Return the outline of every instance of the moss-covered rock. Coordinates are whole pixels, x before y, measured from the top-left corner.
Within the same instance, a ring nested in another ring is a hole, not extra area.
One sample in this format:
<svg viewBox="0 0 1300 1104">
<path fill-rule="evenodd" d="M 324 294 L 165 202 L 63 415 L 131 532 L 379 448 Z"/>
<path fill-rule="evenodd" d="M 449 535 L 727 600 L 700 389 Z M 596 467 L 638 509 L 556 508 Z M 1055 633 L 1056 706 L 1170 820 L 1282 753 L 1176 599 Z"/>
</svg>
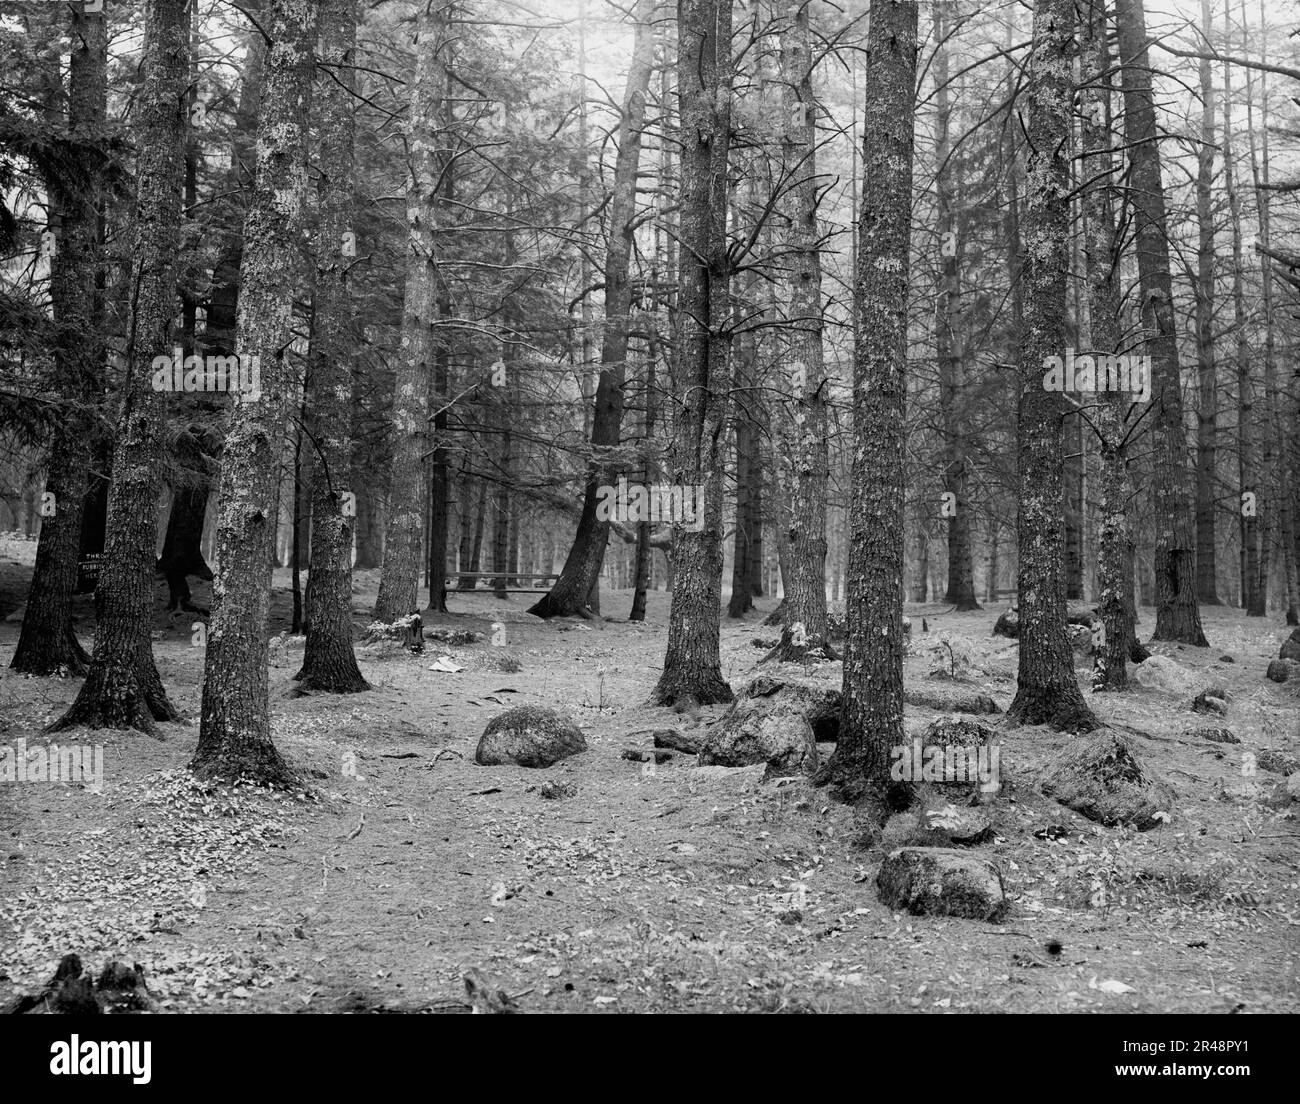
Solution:
<svg viewBox="0 0 1300 1104">
<path fill-rule="evenodd" d="M 879 898 L 886 906 L 916 914 L 960 917 L 990 922 L 1000 921 L 1009 909 L 1001 874 L 991 862 L 966 852 L 945 848 L 903 847 L 889 854 L 882 864 L 876 879 Z"/>
<path fill-rule="evenodd" d="M 544 768 L 587 749 L 586 741 L 580 729 L 571 720 L 555 711 L 534 706 L 521 706 L 510 709 L 494 718 L 488 724 L 478 744 L 474 760 L 481 765 L 510 764 L 533 768 Z"/>
<path fill-rule="evenodd" d="M 1091 820 L 1109 826 L 1128 824 L 1141 830 L 1148 830 L 1162 822 L 1156 813 L 1169 813 L 1176 799 L 1171 787 L 1156 779 L 1145 770 L 1127 740 L 1111 730 L 1100 729 L 1071 741 L 1041 778 L 1041 792 Z"/>
</svg>

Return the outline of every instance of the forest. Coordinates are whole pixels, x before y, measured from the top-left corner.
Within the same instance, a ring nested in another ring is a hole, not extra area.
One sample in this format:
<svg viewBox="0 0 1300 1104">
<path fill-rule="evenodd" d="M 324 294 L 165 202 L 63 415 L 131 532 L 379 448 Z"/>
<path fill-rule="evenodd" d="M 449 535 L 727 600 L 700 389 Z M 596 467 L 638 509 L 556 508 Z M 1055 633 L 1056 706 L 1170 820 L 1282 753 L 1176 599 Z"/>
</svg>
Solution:
<svg viewBox="0 0 1300 1104">
<path fill-rule="evenodd" d="M 0 1007 L 13 1012 L 1298 1012 L 1300 989 L 1300 2 L 1288 0 L 0 0 Z"/>
</svg>

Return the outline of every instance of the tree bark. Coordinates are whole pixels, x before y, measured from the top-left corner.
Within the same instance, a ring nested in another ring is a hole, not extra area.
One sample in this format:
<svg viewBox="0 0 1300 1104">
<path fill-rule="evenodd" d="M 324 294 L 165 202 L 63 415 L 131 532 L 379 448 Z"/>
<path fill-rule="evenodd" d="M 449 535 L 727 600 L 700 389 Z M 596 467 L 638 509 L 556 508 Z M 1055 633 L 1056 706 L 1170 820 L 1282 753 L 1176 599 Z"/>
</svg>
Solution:
<svg viewBox="0 0 1300 1104">
<path fill-rule="evenodd" d="M 437 146 L 446 79 L 441 53 L 445 48 L 445 10 L 431 2 L 419 8 L 415 46 L 416 66 L 410 94 L 406 140 L 407 162 L 406 205 L 407 228 L 405 288 L 401 329 L 401 353 L 395 377 L 392 411 L 394 442 L 390 469 L 387 522 L 381 578 L 374 614 L 374 619 L 389 624 L 419 609 L 420 556 L 424 526 L 425 458 L 428 436 L 428 395 L 434 345 L 433 330 L 437 286 L 435 224 L 440 158 Z"/>
<path fill-rule="evenodd" d="M 68 405 L 56 428 L 46 460 L 46 492 L 51 496 L 41 524 L 35 564 L 11 669 L 28 675 L 85 675 L 89 658 L 77 639 L 72 623 L 72 600 L 76 589 L 84 502 L 91 463 L 90 441 L 93 431 L 93 405 L 99 397 L 102 354 L 96 284 L 100 267 L 99 213 L 104 166 L 93 147 L 104 138 L 107 89 L 106 17 L 71 5 L 71 53 L 67 105 L 67 141 L 82 148 L 80 164 L 83 177 L 74 184 L 53 173 L 45 181 L 58 220 L 57 245 L 50 263 L 50 294 L 53 318 L 55 386 Z"/>
<path fill-rule="evenodd" d="M 171 509 L 158 568 L 167 581 L 169 592 L 168 610 L 207 614 L 207 610 L 192 604 L 188 577 L 193 576 L 209 582 L 214 575 L 202 554 L 201 547 L 210 483 L 215 465 L 209 456 L 220 451 L 220 441 L 200 424 L 194 423 L 178 434 L 174 453 L 179 471 L 173 480 Z"/>
<path fill-rule="evenodd" d="M 1264 339 L 1263 378 L 1266 418 L 1257 509 L 1264 519 L 1258 580 L 1254 604 L 1247 610 L 1249 616 L 1265 616 L 1272 562 L 1280 558 L 1283 572 L 1283 598 L 1293 619 L 1295 587 L 1290 494 L 1284 488 L 1286 439 L 1277 369 L 1275 307 L 1272 263 L 1267 255 L 1271 244 L 1270 172 L 1267 73 L 1258 76 L 1261 86 L 1260 115 L 1265 120 L 1258 149 L 1255 134 L 1254 78 L 1247 76 L 1247 131 L 1256 200 Z M 1244 38 L 1248 17 L 1244 0 L 1241 6 Z M 1261 6 L 1261 29 L 1264 25 L 1264 12 Z"/>
<path fill-rule="evenodd" d="M 88 676 L 71 708 L 50 727 L 55 732 L 80 725 L 153 731 L 153 722 L 177 717 L 158 676 L 151 647 L 152 601 L 156 562 L 157 514 L 166 407 L 163 394 L 152 389 L 153 356 L 171 354 L 172 321 L 178 312 L 177 287 L 187 112 L 184 93 L 189 77 L 189 5 L 182 0 L 151 0 L 145 12 L 145 42 L 141 65 L 143 83 L 136 111 L 136 199 L 130 283 L 133 305 L 126 360 L 128 372 L 117 430 L 105 528 L 104 557 L 96 590 L 97 627 L 94 651 Z"/>
<path fill-rule="evenodd" d="M 1240 607 L 1248 610 L 1255 605 L 1255 593 L 1258 582 L 1259 543 L 1256 509 L 1245 509 L 1244 495 L 1255 493 L 1255 460 L 1253 438 L 1253 386 L 1250 352 L 1246 324 L 1241 202 L 1236 182 L 1236 168 L 1232 145 L 1231 65 L 1224 63 L 1223 137 L 1224 179 L 1228 203 L 1232 243 L 1233 327 L 1235 335 L 1236 402 L 1237 410 L 1238 496 L 1232 505 L 1238 514 L 1239 542 Z M 1230 41 L 1230 15 L 1225 8 L 1225 41 Z"/>
<path fill-rule="evenodd" d="M 1130 200 L 1135 222 L 1135 242 L 1151 371 L 1151 387 L 1156 405 L 1152 435 L 1154 458 L 1154 511 L 1157 521 L 1155 560 L 1157 620 L 1153 638 L 1207 647 L 1196 599 L 1194 510 L 1183 418 L 1177 335 L 1169 260 L 1168 232 L 1142 0 L 1116 0 L 1126 141 L 1129 148 Z"/>
<path fill-rule="evenodd" d="M 758 398 L 755 386 L 757 350 L 755 336 L 751 329 L 737 336 L 735 380 L 736 394 L 733 409 L 736 495 L 733 546 L 732 583 L 727 613 L 729 618 L 740 618 L 753 608 L 753 584 L 750 573 L 752 562 L 749 550 L 749 543 L 753 522 L 753 490 L 755 482 L 761 479 L 761 468 L 757 458 L 757 430 L 750 410 Z M 752 280 L 746 283 L 752 287 Z"/>
<path fill-rule="evenodd" d="M 632 58 L 621 114 L 604 275 L 605 319 L 591 430 L 592 459 L 588 465 L 583 507 L 575 536 L 560 576 L 551 590 L 528 610 L 540 617 L 567 616 L 586 608 L 588 597 L 600 575 L 610 528 L 608 520 L 597 519 L 601 485 L 611 486 L 619 471 L 611 456 L 620 443 L 631 303 L 630 262 L 636 212 L 637 181 L 646 111 L 646 99 L 654 58 L 654 13 L 658 0 L 638 0 L 632 17 L 636 25 Z"/>
<path fill-rule="evenodd" d="M 351 552 L 356 498 L 348 491 L 353 397 L 352 355 L 355 345 L 350 269 L 357 254 L 355 230 L 355 62 L 357 31 L 357 0 L 323 0 L 320 18 L 320 61 L 329 68 L 316 87 L 320 140 L 319 222 L 311 352 L 306 401 L 311 468 L 311 556 L 306 598 L 307 630 L 302 667 L 295 675 L 300 691 L 357 692 L 370 688 L 358 669 L 353 649 Z"/>
<path fill-rule="evenodd" d="M 678 278 L 680 322 L 675 383 L 681 400 L 669 462 L 678 485 L 696 501 L 696 532 L 675 521 L 672 530 L 673 589 L 669 621 L 669 638 L 662 673 L 652 696 L 659 705 L 692 698 L 702 704 L 730 701 L 734 697 L 721 671 L 719 640 L 722 552 L 723 452 L 730 380 L 730 267 L 726 237 L 732 76 L 731 39 L 732 21 L 731 0 L 678 0 L 678 96 L 681 143 L 681 206 Z"/>
<path fill-rule="evenodd" d="M 1121 350 L 1121 305 L 1117 279 L 1119 256 L 1115 230 L 1111 103 L 1113 89 L 1104 0 L 1089 0 L 1087 25 L 1082 40 L 1082 177 L 1091 183 L 1084 190 L 1084 246 L 1091 353 L 1094 357 L 1118 354 Z M 1094 663 L 1093 691 L 1121 691 L 1128 686 L 1126 663 L 1136 630 L 1131 618 L 1132 590 L 1128 506 L 1134 491 L 1128 471 L 1128 413 L 1133 409 L 1123 392 L 1108 391 L 1091 404 L 1090 418 L 1098 436 L 1101 454 L 1097 602 L 1104 632 Z"/>
<path fill-rule="evenodd" d="M 954 604 L 958 613 L 981 609 L 975 591 L 965 429 L 964 408 L 964 351 L 958 332 L 962 325 L 958 236 L 961 230 L 954 209 L 954 180 L 959 180 L 950 140 L 949 66 L 947 4 L 939 1 L 933 4 L 935 51 L 936 162 L 939 167 L 936 183 L 940 253 L 940 283 L 935 322 L 936 357 L 938 362 L 940 402 L 944 432 L 944 488 L 952 511 L 947 516 L 948 556 L 946 602 Z"/>
<path fill-rule="evenodd" d="M 1199 83 L 1201 99 L 1201 120 L 1196 193 L 1198 232 L 1196 299 L 1196 329 L 1198 382 L 1196 484 L 1196 550 L 1198 598 L 1201 604 L 1218 605 L 1216 521 L 1218 427 L 1217 422 L 1217 366 L 1215 360 L 1214 314 L 1215 298 L 1214 251 L 1215 234 L 1212 189 L 1215 148 L 1215 108 L 1210 60 L 1207 56 L 1199 61 Z M 1208 43 L 1212 32 L 1211 0 L 1201 0 L 1202 30 Z"/>
<path fill-rule="evenodd" d="M 786 182 L 778 201 L 779 248 L 783 254 L 777 296 L 787 324 L 780 329 L 780 350 L 790 394 L 778 423 L 777 492 L 787 503 L 781 512 L 787 528 L 789 572 L 784 575 L 785 609 L 781 641 L 771 657 L 783 661 L 801 661 L 807 656 L 835 656 L 829 641 L 825 590 L 826 504 L 829 464 L 826 409 L 828 381 L 824 370 L 821 272 L 816 135 L 817 102 L 812 79 L 814 60 L 807 3 L 791 0 L 783 6 L 780 40 L 780 79 L 785 91 L 781 151 L 781 178 Z"/>
<path fill-rule="evenodd" d="M 292 372 L 286 360 L 292 340 L 291 323 L 299 248 L 308 184 L 308 105 L 311 94 L 319 8 L 289 0 L 272 0 L 262 15 L 273 45 L 268 52 L 258 133 L 255 189 L 246 219 L 235 347 L 239 356 L 257 357 L 261 388 L 233 403 L 223 459 L 217 518 L 214 602 L 205 661 L 199 741 L 191 766 L 197 776 L 231 780 L 247 777 L 268 784 L 291 784 L 297 778 L 270 739 L 267 633 L 277 515 L 278 482 Z"/>
<path fill-rule="evenodd" d="M 851 538 L 847 576 L 847 619 L 839 741 L 818 779 L 832 782 L 846 799 L 891 792 L 890 750 L 904 744 L 902 593 L 904 557 L 905 440 L 904 436 L 915 77 L 917 50 L 917 5 L 887 2 L 872 9 L 866 44 L 862 179 L 854 300 L 855 326 L 853 401 L 854 440 L 850 510 Z"/>
<path fill-rule="evenodd" d="M 431 400 L 436 406 L 432 420 L 434 444 L 430 460 L 430 482 L 429 487 L 430 521 L 428 540 L 429 611 L 447 613 L 446 564 L 449 530 L 450 467 L 449 460 L 449 406 L 451 402 L 451 345 L 446 327 L 438 329 L 435 339 L 433 389 Z M 455 162 L 447 149 L 439 158 L 441 185 L 440 201 L 455 200 Z M 450 283 L 439 273 L 435 297 L 438 318 L 444 323 L 454 317 Z M 451 76 L 449 66 L 444 64 L 446 94 L 450 98 Z"/>
<path fill-rule="evenodd" d="M 1007 715 L 1016 724 L 1045 724 L 1069 731 L 1086 731 L 1097 725 L 1080 692 L 1065 631 L 1066 607 L 1063 568 L 1064 541 L 1062 511 L 1064 394 L 1045 388 L 1044 380 L 1048 358 L 1065 356 L 1067 341 L 1067 280 L 1070 236 L 1069 161 L 1071 154 L 1072 64 L 1076 30 L 1074 0 L 1037 0 L 1034 11 L 1032 52 L 1027 81 L 1027 164 L 1023 221 L 1023 325 L 1019 355 L 1020 393 L 1018 428 L 1019 507 L 1018 515 L 1020 644 L 1017 692 Z"/>
</svg>

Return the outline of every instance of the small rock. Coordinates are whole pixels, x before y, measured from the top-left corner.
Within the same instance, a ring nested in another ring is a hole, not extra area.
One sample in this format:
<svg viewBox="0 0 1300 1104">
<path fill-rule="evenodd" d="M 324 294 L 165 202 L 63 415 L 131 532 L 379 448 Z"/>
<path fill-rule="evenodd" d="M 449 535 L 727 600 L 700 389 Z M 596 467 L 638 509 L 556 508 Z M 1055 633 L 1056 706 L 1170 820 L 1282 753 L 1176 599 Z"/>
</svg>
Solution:
<svg viewBox="0 0 1300 1104">
<path fill-rule="evenodd" d="M 1067 637 L 1073 652 L 1077 655 L 1090 655 L 1092 650 L 1092 632 L 1089 626 L 1078 624 L 1067 625 Z"/>
<path fill-rule="evenodd" d="M 1173 694 L 1183 694 L 1189 687 L 1192 674 L 1171 658 L 1159 655 L 1152 655 L 1148 659 L 1134 667 L 1134 678 L 1137 683 L 1145 688 Z"/>
<path fill-rule="evenodd" d="M 1190 729 L 1185 731 L 1184 735 L 1194 738 L 1216 743 L 1239 744 L 1241 740 L 1230 729 L 1218 727 L 1208 727 L 1204 728 Z"/>
<path fill-rule="evenodd" d="M 655 749 L 648 750 L 635 747 L 630 747 L 623 750 L 621 757 L 625 760 L 640 762 L 649 762 L 653 756 L 653 761 L 657 764 L 665 763 L 672 758 L 672 752 L 667 750 Z"/>
<path fill-rule="evenodd" d="M 1294 755 L 1283 751 L 1265 750 L 1256 753 L 1256 764 L 1259 768 L 1270 772 L 1288 776 L 1300 769 L 1300 760 Z"/>
<path fill-rule="evenodd" d="M 1001 921 L 1009 908 L 1000 872 L 990 862 L 962 851 L 941 848 L 903 847 L 890 853 L 882 864 L 876 879 L 876 886 L 881 902 L 892 909 L 905 909 L 915 915 L 935 915 L 960 917 L 990 922 Z"/>
<path fill-rule="evenodd" d="M 1199 714 L 1209 714 L 1221 716 L 1226 716 L 1228 712 L 1227 699 L 1227 691 L 1224 687 L 1215 686 L 1203 690 L 1194 700 L 1192 706 L 1193 711 Z"/>
<path fill-rule="evenodd" d="M 995 624 L 992 635 L 1006 637 L 1012 639 L 1019 639 L 1019 618 L 1018 613 L 1014 608 L 1000 615 Z"/>
<path fill-rule="evenodd" d="M 680 729 L 671 728 L 656 730 L 652 736 L 653 746 L 657 748 L 666 748 L 693 755 L 698 754 L 703 741 L 702 735 L 688 733 Z"/>
<path fill-rule="evenodd" d="M 1300 779 L 1296 775 L 1292 775 L 1282 782 L 1275 783 L 1263 788 L 1257 800 L 1270 809 L 1285 809 L 1296 801 L 1300 799 Z M 1291 779 L 1296 779 L 1296 785 L 1291 784 Z"/>
<path fill-rule="evenodd" d="M 694 767 L 689 772 L 689 785 L 692 793 L 697 785 L 716 786 L 723 789 L 736 790 L 758 790 L 766 774 L 766 765 L 761 763 L 755 765 L 735 768 L 715 765 Z"/>
<path fill-rule="evenodd" d="M 1300 662 L 1292 659 L 1276 659 L 1269 662 L 1266 674 L 1267 679 L 1279 684 L 1287 682 L 1291 679 L 1300 677 Z"/>
<path fill-rule="evenodd" d="M 943 847 L 956 846 L 971 846 L 984 842 L 992 835 L 992 823 L 988 815 L 978 808 L 949 805 L 927 808 L 920 815 L 915 836 L 911 842 L 919 846 Z"/>
<path fill-rule="evenodd" d="M 542 798 L 550 800 L 559 800 L 571 798 L 577 794 L 577 786 L 570 782 L 548 780 L 541 785 L 539 793 Z"/>
<path fill-rule="evenodd" d="M 1235 660 L 1233 656 L 1226 654 L 1219 657 L 1219 662 L 1230 663 L 1235 663 Z"/>
<path fill-rule="evenodd" d="M 534 706 L 520 706 L 505 711 L 489 722 L 479 742 L 474 761 L 481 765 L 511 764 L 532 768 L 545 768 L 563 759 L 586 750 L 587 745 L 581 730 L 570 720 L 556 711 Z"/>
</svg>

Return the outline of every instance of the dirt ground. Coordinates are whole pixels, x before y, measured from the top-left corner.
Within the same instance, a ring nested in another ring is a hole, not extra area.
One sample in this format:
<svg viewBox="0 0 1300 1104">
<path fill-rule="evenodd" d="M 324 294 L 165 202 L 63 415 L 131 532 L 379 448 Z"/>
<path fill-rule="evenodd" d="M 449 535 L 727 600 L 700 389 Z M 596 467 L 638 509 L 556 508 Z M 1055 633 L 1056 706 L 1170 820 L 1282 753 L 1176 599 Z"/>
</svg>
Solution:
<svg viewBox="0 0 1300 1104">
<path fill-rule="evenodd" d="M 274 644 L 271 677 L 275 740 L 310 783 L 302 794 L 200 789 L 183 772 L 196 744 L 202 649 L 191 644 L 190 622 L 157 617 L 154 648 L 162 677 L 186 719 L 161 728 L 163 739 L 100 730 L 80 737 L 105 749 L 102 792 L 62 783 L 0 784 L 0 1002 L 44 983 L 63 953 L 140 963 L 165 1011 L 418 1011 L 459 996 L 462 971 L 478 966 L 530 1011 L 1298 1012 L 1300 837 L 1294 813 L 1262 801 L 1281 775 L 1243 775 L 1244 752 L 1300 751 L 1300 698 L 1262 677 L 1287 630 L 1228 609 L 1203 610 L 1211 649 L 1161 648 L 1203 683 L 1225 683 L 1233 697 L 1226 722 L 1193 715 L 1190 698 L 1145 691 L 1089 697 L 1100 717 L 1140 730 L 1138 752 L 1178 793 L 1170 821 L 1148 833 L 1099 828 L 1036 792 L 1035 777 L 1068 737 L 1040 728 L 1004 729 L 995 840 L 980 850 L 1000 865 L 1014 907 L 1003 924 L 893 914 L 878 901 L 873 882 L 883 852 L 858 849 L 850 812 L 801 780 L 760 783 L 760 769 L 700 769 L 685 755 L 650 770 L 620 755 L 659 727 L 707 724 L 723 707 L 692 717 L 645 705 L 664 652 L 669 596 L 652 594 L 644 624 L 624 622 L 631 595 L 614 591 L 601 599 L 615 623 L 541 622 L 523 613 L 529 598 L 452 597 L 456 614 L 428 624 L 483 633 L 483 643 L 411 654 L 367 645 L 358 654 L 372 691 L 346 697 L 291 697 L 302 640 Z M 29 545 L 0 543 L 0 745 L 46 743 L 40 731 L 76 696 L 77 680 L 22 678 L 9 671 L 31 560 Z M 973 681 L 1005 708 L 1014 690 L 1016 645 L 990 634 L 998 609 L 957 615 L 938 605 L 908 608 L 918 631 L 907 679 L 922 680 L 948 648 L 971 657 Z M 475 765 L 474 746 L 492 716 L 519 703 L 563 709 L 583 727 L 590 750 L 544 771 Z M 722 620 L 723 673 L 740 689 L 776 632 L 758 625 L 773 599 L 743 622 Z M 1206 723 L 1228 724 L 1242 743 L 1222 746 L 1187 734 Z M 373 604 L 377 572 L 357 576 L 357 626 Z M 287 624 L 287 576 L 277 571 L 275 633 Z M 539 790 L 548 779 L 574 783 L 576 796 L 548 801 Z M 458 674 L 429 670 L 443 653 L 465 667 Z M 826 662 L 807 673 L 839 683 L 840 665 Z M 504 624 L 505 645 L 491 645 L 492 623 Z M 80 618 L 84 640 L 94 619 L 87 603 Z M 937 716 L 909 708 L 909 724 Z"/>
</svg>

